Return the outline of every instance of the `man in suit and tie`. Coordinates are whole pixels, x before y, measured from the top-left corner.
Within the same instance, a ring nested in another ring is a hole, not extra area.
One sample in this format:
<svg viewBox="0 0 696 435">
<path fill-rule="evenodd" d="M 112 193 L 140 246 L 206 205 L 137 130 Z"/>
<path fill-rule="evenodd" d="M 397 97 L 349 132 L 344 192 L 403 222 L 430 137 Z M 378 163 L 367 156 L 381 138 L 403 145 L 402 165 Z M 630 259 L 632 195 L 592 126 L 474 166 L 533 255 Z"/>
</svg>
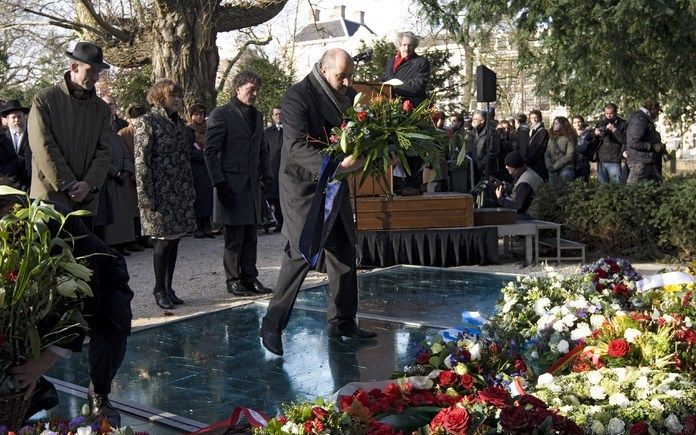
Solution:
<svg viewBox="0 0 696 435">
<path fill-rule="evenodd" d="M 229 103 L 213 110 L 207 120 L 205 157 L 206 165 L 216 192 L 213 207 L 213 221 L 224 225 L 225 246 L 223 260 L 228 292 L 237 296 L 270 293 L 269 289 L 259 282 L 256 265 L 257 253 L 257 235 L 256 226 L 261 223 L 262 214 L 260 189 L 270 184 L 272 177 L 269 166 L 267 148 L 263 140 L 263 124 L 261 113 L 253 106 L 261 86 L 261 77 L 253 71 L 246 70 L 238 73 L 233 79 L 234 94 Z"/>
<path fill-rule="evenodd" d="M 278 225 L 273 232 L 280 232 L 283 224 L 283 216 L 280 204 L 279 195 L 279 180 L 280 160 L 283 138 L 283 130 L 281 120 L 281 114 L 282 110 L 280 106 L 277 106 L 272 109 L 272 116 L 273 124 L 264 131 L 264 135 L 266 140 L 269 156 L 270 166 L 273 178 L 273 182 L 268 188 L 267 195 L 269 203 L 273 206 Z"/>
<path fill-rule="evenodd" d="M 29 108 L 22 106 L 18 100 L 10 100 L 5 105 L 0 112 L 0 115 L 7 124 L 8 128 L 4 133 L 3 138 L 0 144 L 0 174 L 9 176 L 17 182 L 23 190 L 28 190 L 30 181 L 31 152 L 28 145 L 27 122 L 26 116 L 29 112 Z"/>
</svg>

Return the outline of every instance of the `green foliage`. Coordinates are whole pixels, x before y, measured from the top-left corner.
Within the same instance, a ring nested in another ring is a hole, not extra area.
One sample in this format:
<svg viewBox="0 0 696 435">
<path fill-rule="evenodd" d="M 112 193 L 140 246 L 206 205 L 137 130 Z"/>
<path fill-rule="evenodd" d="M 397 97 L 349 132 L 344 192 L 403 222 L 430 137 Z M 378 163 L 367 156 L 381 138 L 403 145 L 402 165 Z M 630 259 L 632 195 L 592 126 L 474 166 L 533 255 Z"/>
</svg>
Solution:
<svg viewBox="0 0 696 435">
<path fill-rule="evenodd" d="M 696 20 L 696 9 L 691 0 L 670 0 L 658 2 L 651 0 L 590 0 L 582 2 L 563 0 L 551 2 L 541 0 L 502 2 L 491 2 L 484 0 L 418 0 L 430 21 L 457 35 L 473 26 L 479 30 L 508 20 L 519 49 L 519 64 L 535 75 L 539 95 L 548 95 L 557 102 L 565 105 L 573 112 L 590 114 L 598 110 L 608 101 L 615 101 L 626 109 L 636 108 L 641 100 L 648 97 L 658 98 L 666 108 L 665 114 L 668 118 L 688 123 L 696 120 L 696 107 L 693 103 L 696 92 L 696 58 L 693 54 L 696 38 L 693 24 Z M 462 41 L 469 35 L 459 35 Z"/>
<path fill-rule="evenodd" d="M 450 64 L 451 53 L 447 50 L 438 50 L 430 49 L 426 51 L 420 48 L 417 52 L 430 60 L 431 75 L 428 81 L 427 92 L 437 106 L 448 111 L 458 109 L 451 107 L 445 107 L 438 104 L 439 100 L 450 100 L 456 98 L 460 92 L 452 79 L 461 73 L 461 66 Z M 373 48 L 373 56 L 370 62 L 359 62 L 354 75 L 354 80 L 379 82 L 384 80 L 385 66 L 388 60 L 396 55 L 396 48 L 390 40 L 384 38 L 374 41 L 372 45 L 367 45 L 363 40 L 357 52 L 361 52 L 369 48 Z"/>
<path fill-rule="evenodd" d="M 584 243 L 606 255 L 627 255 L 637 259 L 659 258 L 665 254 L 675 254 L 686 260 L 696 258 L 696 197 L 693 193 L 696 186 L 696 178 L 684 176 L 666 179 L 662 184 L 643 182 L 627 185 L 615 183 L 601 184 L 595 181 L 588 183 L 575 181 L 555 190 L 545 187 L 537 198 L 541 219 L 563 223 L 564 237 Z"/>
<path fill-rule="evenodd" d="M 153 83 L 153 66 L 150 64 L 136 68 L 122 68 L 117 71 L 110 83 L 112 95 L 116 98 L 117 104 L 124 109 L 131 105 L 141 105 L 148 106 L 146 98 L 147 92 Z"/>
<path fill-rule="evenodd" d="M 237 71 L 240 71 L 249 69 L 255 71 L 262 79 L 262 85 L 255 107 L 262 112 L 265 120 L 266 118 L 269 122 L 273 107 L 280 105 L 283 97 L 288 88 L 293 84 L 294 77 L 292 72 L 288 73 L 281 66 L 279 60 L 270 60 L 261 53 L 254 52 L 239 63 Z M 230 99 L 233 94 L 231 87 L 231 77 L 224 90 L 218 94 L 217 101 L 219 105 L 226 104 Z"/>
</svg>

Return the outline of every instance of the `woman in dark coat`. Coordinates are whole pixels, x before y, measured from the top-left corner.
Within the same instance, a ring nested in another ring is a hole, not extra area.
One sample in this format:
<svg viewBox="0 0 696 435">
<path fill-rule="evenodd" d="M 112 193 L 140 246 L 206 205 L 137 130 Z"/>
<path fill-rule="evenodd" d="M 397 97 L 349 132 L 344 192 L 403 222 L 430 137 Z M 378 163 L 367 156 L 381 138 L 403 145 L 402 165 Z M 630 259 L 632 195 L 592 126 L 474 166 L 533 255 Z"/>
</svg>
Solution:
<svg viewBox="0 0 696 435">
<path fill-rule="evenodd" d="M 172 287 L 172 280 L 178 252 L 178 244 L 181 237 L 195 228 L 194 193 L 192 174 L 189 158 L 190 148 L 190 136 L 188 128 L 178 113 L 182 103 L 183 90 L 180 85 L 169 79 L 160 79 L 149 89 L 147 100 L 153 106 L 150 112 L 137 119 L 135 126 L 135 171 L 138 200 L 141 215 L 142 233 L 151 237 L 154 242 L 155 301 L 160 308 L 169 309 L 175 304 L 184 303 L 176 295 Z"/>
<path fill-rule="evenodd" d="M 189 122 L 187 125 L 190 129 L 192 138 L 191 143 L 191 154 L 190 159 L 194 185 L 195 198 L 196 229 L 194 232 L 194 238 L 203 238 L 205 237 L 214 238 L 211 228 L 211 219 L 213 208 L 213 190 L 211 181 L 204 158 L 206 127 L 206 108 L 200 104 L 193 104 L 189 110 Z"/>
<path fill-rule="evenodd" d="M 544 181 L 548 181 L 549 177 L 545 162 L 545 157 L 549 136 L 548 132 L 544 126 L 540 110 L 534 109 L 529 114 L 529 119 L 531 127 L 530 132 L 530 138 L 529 143 L 525 157 L 525 161 L 528 167 L 535 171 Z"/>
</svg>

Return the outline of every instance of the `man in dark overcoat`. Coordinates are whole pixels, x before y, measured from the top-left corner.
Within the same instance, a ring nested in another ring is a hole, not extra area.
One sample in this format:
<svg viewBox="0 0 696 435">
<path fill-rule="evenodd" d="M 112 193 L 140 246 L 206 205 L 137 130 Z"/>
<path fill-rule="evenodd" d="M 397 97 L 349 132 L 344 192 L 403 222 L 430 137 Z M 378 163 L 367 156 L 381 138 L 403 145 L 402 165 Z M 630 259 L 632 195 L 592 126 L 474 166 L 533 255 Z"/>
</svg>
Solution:
<svg viewBox="0 0 696 435">
<path fill-rule="evenodd" d="M 281 117 L 282 110 L 280 106 L 277 106 L 272 109 L 272 115 L 273 125 L 265 129 L 264 134 L 268 150 L 270 164 L 273 180 L 267 191 L 267 197 L 269 202 L 274 208 L 275 216 L 277 220 L 277 226 L 273 232 L 278 232 L 282 229 L 283 221 L 283 216 L 279 196 L 279 177 L 281 154 L 283 139 L 283 131 Z"/>
<path fill-rule="evenodd" d="M 233 79 L 234 95 L 229 103 L 213 110 L 207 120 L 205 160 L 216 193 L 213 208 L 213 221 L 224 225 L 225 246 L 223 260 L 228 292 L 238 296 L 246 296 L 256 293 L 271 293 L 269 289 L 259 282 L 256 264 L 257 254 L 257 225 L 261 223 L 262 213 L 260 198 L 262 185 L 269 185 L 272 179 L 268 159 L 268 154 L 263 138 L 263 123 L 261 113 L 253 106 L 261 86 L 261 79 L 255 72 L 247 70 L 239 72 Z"/>
<path fill-rule="evenodd" d="M 269 303 L 260 333 L 264 347 L 276 355 L 283 355 L 281 334 L 287 325 L 300 287 L 310 268 L 310 261 L 300 251 L 300 240 L 307 222 L 323 217 L 323 207 L 314 216 L 311 212 L 324 156 L 322 151 L 327 145 L 331 129 L 343 123 L 345 110 L 350 107 L 355 93 L 350 87 L 354 64 L 349 54 L 340 48 L 327 51 L 306 77 L 287 91 L 282 104 L 284 134 L 280 170 L 280 202 L 285 214 L 282 233 L 289 239 L 284 252 L 275 293 Z M 330 337 L 374 338 L 375 332 L 359 328 L 356 323 L 357 303 L 356 244 L 356 231 L 349 199 L 347 193 L 340 200 L 335 220 L 331 226 L 318 225 L 319 231 L 310 234 L 327 233 L 323 249 L 332 301 L 327 311 Z M 359 170 L 363 163 L 349 156 L 338 162 L 337 173 Z"/>
<path fill-rule="evenodd" d="M 26 117 L 29 112 L 29 108 L 24 106 L 17 100 L 9 100 L 0 111 L 0 115 L 7 123 L 8 129 L 1 135 L 0 142 L 0 175 L 5 175 L 11 177 L 25 191 L 29 189 L 31 168 L 31 152 L 29 148 L 29 144 L 27 130 L 27 121 Z"/>
<path fill-rule="evenodd" d="M 627 183 L 632 184 L 641 180 L 661 181 L 662 177 L 655 164 L 655 155 L 661 153 L 664 148 L 659 135 L 656 130 L 655 121 L 659 116 L 661 109 L 660 104 L 653 100 L 647 99 L 642 104 L 640 110 L 633 112 L 629 115 L 628 124 L 626 129 L 627 157 L 628 166 L 630 170 Z"/>
</svg>

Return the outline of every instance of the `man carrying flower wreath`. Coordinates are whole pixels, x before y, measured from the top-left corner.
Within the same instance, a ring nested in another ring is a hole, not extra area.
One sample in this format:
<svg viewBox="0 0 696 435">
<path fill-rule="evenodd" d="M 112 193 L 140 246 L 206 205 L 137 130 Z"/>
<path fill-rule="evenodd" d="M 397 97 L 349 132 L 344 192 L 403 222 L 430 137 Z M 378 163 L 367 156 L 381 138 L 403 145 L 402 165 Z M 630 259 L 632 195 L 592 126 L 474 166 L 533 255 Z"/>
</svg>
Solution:
<svg viewBox="0 0 696 435">
<path fill-rule="evenodd" d="M 350 88 L 354 66 L 351 56 L 342 49 L 329 49 L 306 77 L 287 91 L 282 102 L 283 124 L 283 144 L 279 176 L 280 201 L 285 221 L 281 232 L 289 239 L 284 252 L 275 293 L 269 303 L 260 333 L 264 347 L 272 353 L 282 356 L 283 350 L 281 335 L 288 323 L 297 294 L 313 262 L 301 252 L 302 239 L 306 241 L 308 222 L 319 222 L 310 235 L 312 245 L 316 246 L 316 240 L 323 239 L 318 247 L 323 248 L 332 300 L 328 310 L 329 336 L 334 338 L 347 337 L 363 339 L 376 337 L 376 333 L 358 327 L 355 319 L 357 311 L 356 231 L 348 196 L 344 195 L 337 202 L 335 220 L 322 225 L 324 209 L 315 210 L 312 206 L 315 195 L 324 195 L 323 186 L 319 187 L 319 177 L 325 156 L 321 151 L 328 146 L 331 129 L 342 125 L 346 111 L 351 105 L 355 91 Z M 337 164 L 337 175 L 362 168 L 362 162 L 349 155 Z"/>
</svg>

